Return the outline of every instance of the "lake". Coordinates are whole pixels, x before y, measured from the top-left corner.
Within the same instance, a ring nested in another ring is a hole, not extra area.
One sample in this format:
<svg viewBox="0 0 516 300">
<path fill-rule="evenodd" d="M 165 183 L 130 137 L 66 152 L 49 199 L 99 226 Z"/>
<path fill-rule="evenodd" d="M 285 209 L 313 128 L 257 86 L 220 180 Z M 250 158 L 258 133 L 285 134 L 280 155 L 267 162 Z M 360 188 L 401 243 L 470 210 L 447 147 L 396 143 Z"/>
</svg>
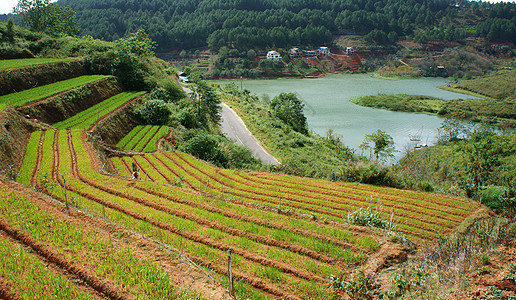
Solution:
<svg viewBox="0 0 516 300">
<path fill-rule="evenodd" d="M 380 94 L 407 94 L 432 96 L 446 100 L 471 97 L 463 94 L 453 93 L 436 88 L 447 83 L 448 79 L 438 78 L 431 78 L 392 80 L 381 79 L 373 77 L 369 74 L 336 74 L 318 78 L 286 79 L 269 79 L 219 80 L 213 82 L 223 85 L 233 82 L 259 96 L 266 94 L 270 99 L 282 92 L 289 92 L 296 93 L 305 104 L 305 112 L 308 122 L 309 128 L 319 135 L 325 136 L 330 127 L 336 133 L 342 136 L 341 141 L 359 152 L 358 147 L 363 141 L 365 135 L 381 129 L 393 137 L 396 149 L 401 152 L 395 153 L 398 159 L 403 156 L 404 149 L 415 144 L 410 140 L 412 136 L 419 136 L 421 141 L 418 143 L 431 145 L 436 142 L 437 130 L 441 125 L 443 118 L 430 115 L 389 111 L 358 106 L 348 101 L 349 99 L 360 96 Z"/>
</svg>

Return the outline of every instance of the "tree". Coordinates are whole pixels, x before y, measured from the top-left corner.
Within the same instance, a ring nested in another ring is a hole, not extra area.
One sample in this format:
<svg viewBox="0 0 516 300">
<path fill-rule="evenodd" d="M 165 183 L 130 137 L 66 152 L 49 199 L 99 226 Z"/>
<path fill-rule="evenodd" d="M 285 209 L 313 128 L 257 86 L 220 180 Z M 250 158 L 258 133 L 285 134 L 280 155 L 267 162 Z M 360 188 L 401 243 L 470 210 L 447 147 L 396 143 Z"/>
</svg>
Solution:
<svg viewBox="0 0 516 300">
<path fill-rule="evenodd" d="M 374 158 L 378 161 L 379 159 L 386 160 L 394 156 L 393 154 L 395 151 L 393 138 L 384 131 L 378 129 L 376 132 L 366 135 L 364 141 L 359 147 L 360 149 L 365 150 L 370 149 L 368 150 L 373 150 Z M 372 148 L 369 143 L 373 143 L 374 145 Z"/>
<path fill-rule="evenodd" d="M 136 32 L 130 34 L 125 38 L 117 40 L 115 44 L 115 48 L 119 54 L 123 55 L 126 54 L 131 53 L 137 56 L 144 57 L 148 57 L 154 55 L 153 49 L 156 47 L 156 42 L 152 41 L 147 34 L 143 28 L 139 28 Z"/>
<path fill-rule="evenodd" d="M 162 125 L 166 124 L 169 120 L 171 113 L 171 111 L 163 100 L 150 100 L 141 106 L 137 108 L 135 112 L 146 124 L 157 125 Z"/>
<path fill-rule="evenodd" d="M 199 80 L 195 91 L 197 95 L 198 101 L 197 109 L 200 116 L 205 116 L 214 123 L 218 124 L 221 120 L 221 113 L 220 100 L 212 87 L 205 81 Z"/>
<path fill-rule="evenodd" d="M 292 93 L 281 93 L 271 101 L 270 105 L 274 115 L 290 126 L 296 131 L 304 134 L 308 133 L 307 123 L 306 118 L 303 112 L 304 105 L 300 99 L 296 95 Z"/>
<path fill-rule="evenodd" d="M 64 7 L 54 3 L 50 3 L 50 0 L 20 0 L 14 9 L 14 13 L 21 16 L 24 24 L 34 31 L 45 32 L 51 35 L 75 35 L 78 31 L 78 27 L 75 18 L 75 12 L 69 7 Z"/>
</svg>

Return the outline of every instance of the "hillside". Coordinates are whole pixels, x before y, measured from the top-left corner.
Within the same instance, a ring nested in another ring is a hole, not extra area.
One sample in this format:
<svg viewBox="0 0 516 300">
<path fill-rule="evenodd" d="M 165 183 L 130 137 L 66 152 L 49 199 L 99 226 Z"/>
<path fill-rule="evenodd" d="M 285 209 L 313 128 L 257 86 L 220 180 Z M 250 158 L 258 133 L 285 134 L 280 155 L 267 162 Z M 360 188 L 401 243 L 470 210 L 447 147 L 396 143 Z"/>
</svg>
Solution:
<svg viewBox="0 0 516 300">
<path fill-rule="evenodd" d="M 0 209 L 0 224 L 4 257 L 24 245 L 23 260 L 6 260 L 0 269 L 1 289 L 23 298 L 49 293 L 44 287 L 49 283 L 60 285 L 60 294 L 69 297 L 97 298 L 101 295 L 122 298 L 145 295 L 149 297 L 213 297 L 215 290 L 220 299 L 227 299 L 227 249 L 233 249 L 232 269 L 236 294 L 241 298 L 266 299 L 270 297 L 297 299 L 328 299 L 334 292 L 326 288 L 331 274 L 351 273 L 360 265 L 373 273 L 386 264 L 383 252 L 400 259 L 405 256 L 403 247 L 390 241 L 387 234 L 405 237 L 420 245 L 431 243 L 438 235 L 446 235 L 478 209 L 478 205 L 464 199 L 355 184 L 338 183 L 259 172 L 238 172 L 216 168 L 185 153 L 160 150 L 159 139 L 168 133 L 158 127 L 137 127 L 124 139 L 119 135 L 120 145 L 134 152 L 124 152 L 88 134 L 85 130 L 100 126 L 107 126 L 128 108 L 123 104 L 144 93 L 124 92 L 119 87 L 117 94 L 95 104 L 85 95 L 75 100 L 83 109 L 50 126 L 28 119 L 32 127 L 22 133 L 12 120 L 5 132 L 27 142 L 23 162 L 15 176 L 26 188 L 4 180 L 0 182 L 0 193 L 10 196 L 1 205 L 12 207 L 12 200 L 18 204 L 14 210 Z M 392 220 L 392 233 L 348 224 L 348 213 L 371 206 L 383 218 Z M 48 95 L 36 92 L 47 85 L 26 90 L 34 99 L 25 98 L 18 110 L 40 105 Z M 8 274 L 20 266 L 24 262 L 26 272 L 39 272 L 40 276 L 25 280 L 12 280 Z M 216 280 L 199 279 L 199 269 L 187 267 L 178 268 L 177 263 L 185 259 L 192 261 Z M 2 113 L 2 120 L 26 119 L 9 106 Z M 55 83 L 73 90 L 88 86 L 90 81 L 79 78 L 82 86 L 68 85 L 69 78 Z M 150 281 L 134 281 L 145 268 Z M 69 281 L 75 277 L 86 283 L 80 286 Z M 17 99 L 17 92 L 2 96 L 6 99 Z M 143 244 L 146 250 L 134 252 L 135 246 Z M 134 154 L 137 149 L 154 152 L 147 154 Z M 34 224 L 33 230 L 25 230 L 25 223 Z M 117 267 L 132 270 L 120 275 Z M 41 267 L 45 260 L 50 260 L 50 268 Z M 54 231 L 45 231 L 47 224 L 53 224 Z M 73 244 L 67 239 L 70 235 L 78 237 Z M 138 173 L 137 179 L 133 179 L 135 167 Z M 149 144 L 158 146 L 147 150 Z"/>
<path fill-rule="evenodd" d="M 398 37 L 411 36 L 418 41 L 427 40 L 462 41 L 466 36 L 466 32 L 476 32 L 477 36 L 484 37 L 492 41 L 515 42 L 516 25 L 510 21 L 516 14 L 516 3 L 504 3 L 492 4 L 488 2 L 463 1 L 456 5 L 444 0 L 404 1 L 344 1 L 315 0 L 305 1 L 232 1 L 228 2 L 211 0 L 181 1 L 163 0 L 133 1 L 95 0 L 59 0 L 59 4 L 70 7 L 76 12 L 81 34 L 113 41 L 143 27 L 158 44 L 160 52 L 167 52 L 174 49 L 192 49 L 206 47 L 216 50 L 224 46 L 241 50 L 272 48 L 286 48 L 290 46 L 311 46 L 332 45 L 332 35 L 351 34 L 369 35 L 368 39 L 375 43 L 386 44 L 395 42 Z"/>
</svg>

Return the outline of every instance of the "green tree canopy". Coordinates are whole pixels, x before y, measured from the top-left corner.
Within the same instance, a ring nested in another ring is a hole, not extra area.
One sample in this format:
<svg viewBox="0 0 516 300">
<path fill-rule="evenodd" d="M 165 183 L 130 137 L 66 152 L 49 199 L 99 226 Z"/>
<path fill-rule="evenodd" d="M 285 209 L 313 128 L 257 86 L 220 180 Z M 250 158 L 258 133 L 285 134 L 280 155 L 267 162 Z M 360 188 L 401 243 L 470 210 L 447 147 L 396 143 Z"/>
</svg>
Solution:
<svg viewBox="0 0 516 300">
<path fill-rule="evenodd" d="M 273 111 L 273 114 L 287 124 L 291 126 L 294 130 L 304 134 L 308 133 L 307 123 L 306 118 L 303 112 L 304 105 L 300 99 L 296 95 L 292 93 L 281 93 L 271 101 L 270 105 Z"/>
<path fill-rule="evenodd" d="M 359 147 L 360 149 L 365 150 L 372 150 L 375 160 L 386 160 L 394 156 L 395 151 L 393 138 L 384 131 L 378 129 L 377 131 L 370 134 L 366 135 L 364 141 Z M 369 145 L 373 142 L 373 146 Z"/>
<path fill-rule="evenodd" d="M 61 35 L 75 35 L 79 29 L 76 22 L 75 13 L 70 7 L 64 7 L 54 3 L 50 3 L 50 0 L 20 0 L 14 10 L 14 13 L 21 16 L 24 24 L 32 30 L 45 33 L 56 36 Z"/>
</svg>

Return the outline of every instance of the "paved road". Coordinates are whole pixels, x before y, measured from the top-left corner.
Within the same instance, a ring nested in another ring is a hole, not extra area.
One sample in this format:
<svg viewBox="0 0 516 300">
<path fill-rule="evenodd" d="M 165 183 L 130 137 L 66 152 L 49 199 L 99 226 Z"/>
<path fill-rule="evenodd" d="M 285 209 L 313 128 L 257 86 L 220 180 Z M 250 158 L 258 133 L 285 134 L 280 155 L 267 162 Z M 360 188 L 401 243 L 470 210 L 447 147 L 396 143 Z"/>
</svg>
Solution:
<svg viewBox="0 0 516 300">
<path fill-rule="evenodd" d="M 259 142 L 251 133 L 247 128 L 244 123 L 238 115 L 228 106 L 224 103 L 222 103 L 222 130 L 226 136 L 235 142 L 236 144 L 245 146 L 251 150 L 254 156 L 262 161 L 267 164 L 275 165 L 279 165 L 281 163 L 263 148 Z"/>
</svg>

